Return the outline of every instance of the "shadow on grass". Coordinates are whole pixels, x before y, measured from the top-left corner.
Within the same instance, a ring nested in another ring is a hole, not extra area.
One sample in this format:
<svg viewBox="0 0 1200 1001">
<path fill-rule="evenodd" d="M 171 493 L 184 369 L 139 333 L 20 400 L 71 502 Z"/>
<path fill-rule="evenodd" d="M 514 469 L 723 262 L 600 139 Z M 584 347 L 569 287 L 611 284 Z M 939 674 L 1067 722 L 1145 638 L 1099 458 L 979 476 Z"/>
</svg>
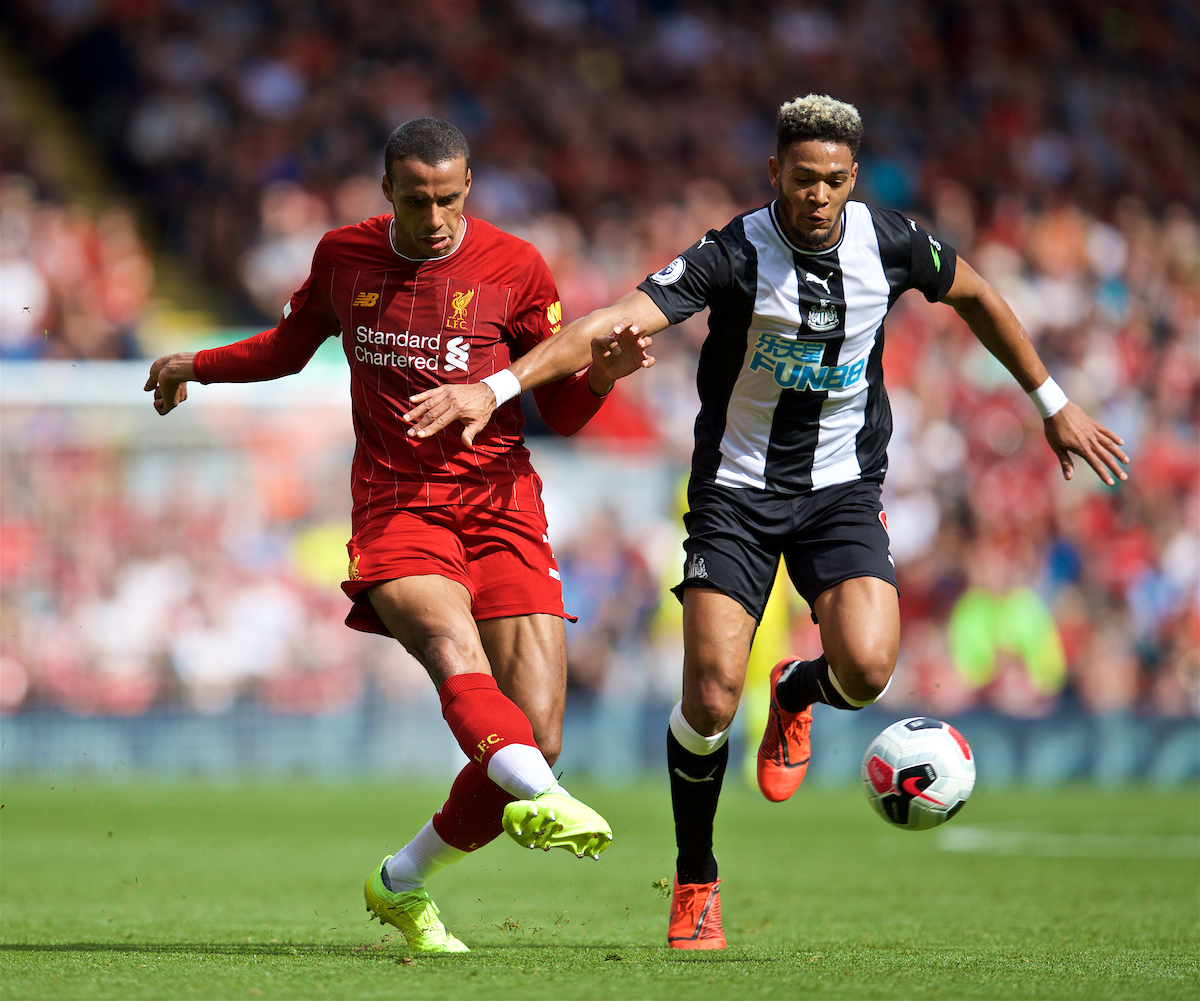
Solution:
<svg viewBox="0 0 1200 1001">
<path fill-rule="evenodd" d="M 285 956 L 302 955 L 369 956 L 391 951 L 387 946 L 369 945 L 324 945 L 295 943 L 144 943 L 75 942 L 71 943 L 0 943 L 0 952 L 109 952 L 139 954 L 232 955 L 278 955 Z"/>
<path fill-rule="evenodd" d="M 243 956 L 321 956 L 369 959 L 400 959 L 406 952 L 400 944 L 328 945 L 306 943 L 155 943 L 72 942 L 68 943 L 0 943 L 0 952 L 67 953 L 102 953 Z M 577 945 L 514 943 L 504 945 L 474 946 L 471 954 L 478 956 L 507 952 L 566 951 L 592 951 L 605 954 L 601 958 L 607 962 L 643 958 L 642 954 L 684 962 L 758 964 L 777 963 L 780 957 L 765 955 L 747 955 L 741 948 L 722 951 L 680 951 L 648 946 L 613 946 L 594 943 Z M 439 961 L 468 958 L 464 956 L 425 956 L 416 958 Z"/>
</svg>

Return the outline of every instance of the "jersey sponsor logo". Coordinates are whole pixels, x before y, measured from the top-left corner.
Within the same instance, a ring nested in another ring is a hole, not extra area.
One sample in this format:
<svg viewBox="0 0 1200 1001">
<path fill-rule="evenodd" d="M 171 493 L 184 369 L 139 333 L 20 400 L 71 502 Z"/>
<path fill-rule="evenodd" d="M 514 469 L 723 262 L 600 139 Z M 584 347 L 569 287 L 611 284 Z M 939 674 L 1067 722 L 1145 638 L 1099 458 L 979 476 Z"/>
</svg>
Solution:
<svg viewBox="0 0 1200 1001">
<path fill-rule="evenodd" d="M 379 298 L 379 293 L 373 292 L 360 292 L 352 302 L 352 307 L 371 307 L 375 306 Z"/>
<path fill-rule="evenodd" d="M 665 286 L 675 283 L 683 274 L 686 268 L 686 263 L 682 257 L 678 257 L 664 268 L 658 272 L 650 276 L 652 281 L 661 286 Z"/>
<path fill-rule="evenodd" d="M 557 333 L 561 326 L 562 312 L 561 301 L 555 301 L 548 306 L 546 310 L 546 317 L 552 334 Z"/>
<path fill-rule="evenodd" d="M 450 371 L 458 370 L 466 373 L 468 369 L 468 359 L 470 344 L 464 337 L 456 336 L 447 340 L 445 359 L 445 370 Z"/>
<path fill-rule="evenodd" d="M 858 383 L 865 369 L 866 358 L 849 365 L 837 366 L 820 366 L 825 346 L 820 342 L 794 340 L 772 333 L 762 333 L 756 343 L 754 356 L 749 367 L 750 371 L 768 370 L 781 388 L 802 391 L 823 391 L 847 389 Z"/>
<path fill-rule="evenodd" d="M 824 343 L 815 341 L 793 340 L 774 333 L 762 333 L 755 345 L 756 351 L 764 353 L 777 360 L 792 360 L 812 365 L 821 363 L 824 352 Z"/>
<path fill-rule="evenodd" d="M 829 300 L 822 298 L 819 304 L 810 308 L 807 317 L 808 326 L 814 331 L 823 332 L 835 329 L 839 324 L 839 319 L 837 309 Z"/>
<path fill-rule="evenodd" d="M 363 363 L 384 367 L 411 368 L 434 371 L 438 371 L 442 335 L 423 335 L 414 333 L 377 331 L 368 326 L 361 325 L 356 328 L 354 355 L 356 360 Z M 404 354 L 396 348 L 407 349 Z"/>
<path fill-rule="evenodd" d="M 828 276 L 823 279 L 810 272 L 805 271 L 805 277 L 806 281 L 823 287 L 827 296 L 831 294 L 828 283 L 832 275 Z"/>
<path fill-rule="evenodd" d="M 475 294 L 474 288 L 455 292 L 449 299 L 448 312 L 444 322 L 443 329 L 466 331 L 470 329 L 468 319 L 468 311 Z"/>
</svg>

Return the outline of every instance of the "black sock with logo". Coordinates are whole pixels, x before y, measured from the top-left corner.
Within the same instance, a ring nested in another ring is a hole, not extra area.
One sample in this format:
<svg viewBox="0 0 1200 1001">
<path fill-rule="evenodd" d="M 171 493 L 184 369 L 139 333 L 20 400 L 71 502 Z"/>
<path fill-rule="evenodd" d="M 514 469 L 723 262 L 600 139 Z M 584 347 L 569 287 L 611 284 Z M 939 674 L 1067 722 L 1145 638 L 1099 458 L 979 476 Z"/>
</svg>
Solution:
<svg viewBox="0 0 1200 1001">
<path fill-rule="evenodd" d="M 717 862 L 712 850 L 714 820 L 724 775 L 729 757 L 728 740 L 710 755 L 697 755 L 685 749 L 668 728 L 667 741 L 667 759 L 678 852 L 676 870 L 679 883 L 710 883 L 717 879 Z"/>
<path fill-rule="evenodd" d="M 862 709 L 847 702 L 830 680 L 831 669 L 824 655 L 813 661 L 796 661 L 783 670 L 776 685 L 775 695 L 780 708 L 787 712 L 799 712 L 817 701 L 844 710 Z"/>
</svg>

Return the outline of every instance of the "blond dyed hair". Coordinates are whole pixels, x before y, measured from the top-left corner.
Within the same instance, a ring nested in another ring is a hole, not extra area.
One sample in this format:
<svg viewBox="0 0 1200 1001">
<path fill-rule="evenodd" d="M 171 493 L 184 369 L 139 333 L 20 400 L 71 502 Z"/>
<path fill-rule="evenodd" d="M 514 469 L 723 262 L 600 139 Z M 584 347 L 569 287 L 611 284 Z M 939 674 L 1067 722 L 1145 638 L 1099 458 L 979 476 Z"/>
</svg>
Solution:
<svg viewBox="0 0 1200 1001">
<path fill-rule="evenodd" d="M 861 117 L 856 107 L 826 95 L 809 94 L 780 105 L 776 123 L 777 155 L 782 159 L 783 150 L 794 143 L 814 140 L 847 145 L 855 159 L 862 141 L 863 126 Z"/>
</svg>

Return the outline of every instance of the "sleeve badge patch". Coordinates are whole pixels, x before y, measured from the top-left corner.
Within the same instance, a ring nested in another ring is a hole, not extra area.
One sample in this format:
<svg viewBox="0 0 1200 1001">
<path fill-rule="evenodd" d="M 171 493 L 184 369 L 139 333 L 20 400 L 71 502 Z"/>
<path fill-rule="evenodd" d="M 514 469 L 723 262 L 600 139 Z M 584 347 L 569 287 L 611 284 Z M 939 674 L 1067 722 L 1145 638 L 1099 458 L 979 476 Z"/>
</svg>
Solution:
<svg viewBox="0 0 1200 1001">
<path fill-rule="evenodd" d="M 658 272 L 650 276 L 652 281 L 661 286 L 671 285 L 680 279 L 684 273 L 686 268 L 686 263 L 682 257 L 677 257 L 668 265 Z"/>
</svg>

